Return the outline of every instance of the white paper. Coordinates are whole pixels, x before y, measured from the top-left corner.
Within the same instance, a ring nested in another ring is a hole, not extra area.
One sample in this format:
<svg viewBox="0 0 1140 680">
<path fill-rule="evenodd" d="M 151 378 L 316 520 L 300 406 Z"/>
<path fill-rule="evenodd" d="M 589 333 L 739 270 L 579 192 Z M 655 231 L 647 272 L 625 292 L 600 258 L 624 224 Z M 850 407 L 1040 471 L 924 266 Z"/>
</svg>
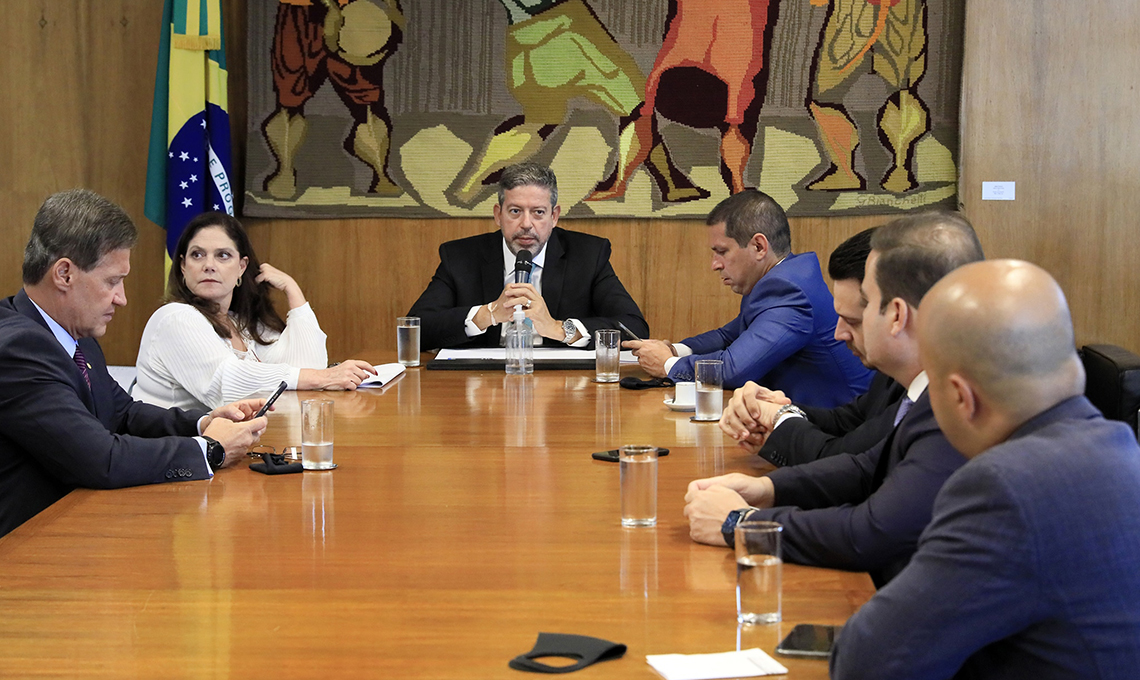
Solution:
<svg viewBox="0 0 1140 680">
<path fill-rule="evenodd" d="M 469 359 L 506 360 L 506 348 L 470 348 L 466 349 L 441 349 L 434 359 L 444 361 L 462 359 Z M 574 359 L 595 360 L 595 351 L 570 348 L 553 348 L 535 347 L 533 351 L 534 359 L 564 359 Z M 629 350 L 620 352 L 620 364 L 638 364 L 637 360 Z"/>
<path fill-rule="evenodd" d="M 788 674 L 788 669 L 758 648 L 722 653 L 684 655 L 680 654 L 647 655 L 646 660 L 655 670 L 667 680 L 713 680 L 725 678 L 754 677 L 766 675 Z"/>
<path fill-rule="evenodd" d="M 404 365 L 397 363 L 376 365 L 373 367 L 378 373 L 374 376 L 370 376 L 360 383 L 359 388 L 374 387 L 381 387 L 405 372 L 406 368 Z"/>
</svg>

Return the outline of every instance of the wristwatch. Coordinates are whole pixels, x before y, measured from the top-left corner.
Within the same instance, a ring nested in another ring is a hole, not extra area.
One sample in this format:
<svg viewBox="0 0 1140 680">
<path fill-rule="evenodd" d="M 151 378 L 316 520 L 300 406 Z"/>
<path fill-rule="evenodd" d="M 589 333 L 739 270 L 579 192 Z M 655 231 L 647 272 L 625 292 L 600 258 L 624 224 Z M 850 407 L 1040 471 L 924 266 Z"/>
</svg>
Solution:
<svg viewBox="0 0 1140 680">
<path fill-rule="evenodd" d="M 225 450 L 223 445 L 215 439 L 203 435 L 202 437 L 206 442 L 206 457 L 211 470 L 215 472 L 223 466 L 225 459 Z"/>
<path fill-rule="evenodd" d="M 570 318 L 562 322 L 562 327 L 566 336 L 563 341 L 566 344 L 570 344 L 578 332 L 578 328 Z"/>
<path fill-rule="evenodd" d="M 735 528 L 739 522 L 743 520 L 747 514 L 757 509 L 749 506 L 731 511 L 722 525 L 721 532 L 724 539 L 728 547 L 734 548 L 735 542 Z"/>
<path fill-rule="evenodd" d="M 773 422 L 774 423 L 780 419 L 784 414 L 792 413 L 798 416 L 807 419 L 807 414 L 802 409 L 790 403 L 780 407 L 775 414 Z"/>
</svg>

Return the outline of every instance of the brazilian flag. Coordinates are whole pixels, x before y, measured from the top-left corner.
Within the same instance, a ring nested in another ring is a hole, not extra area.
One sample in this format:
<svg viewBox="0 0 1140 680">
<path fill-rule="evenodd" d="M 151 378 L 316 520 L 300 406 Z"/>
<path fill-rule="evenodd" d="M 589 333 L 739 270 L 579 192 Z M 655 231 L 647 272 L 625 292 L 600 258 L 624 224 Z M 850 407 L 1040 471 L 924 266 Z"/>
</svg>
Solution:
<svg viewBox="0 0 1140 680">
<path fill-rule="evenodd" d="M 184 227 L 192 218 L 205 211 L 216 210 L 233 214 L 233 200 L 230 129 L 228 110 L 227 78 L 220 0 L 165 0 L 150 136 L 144 215 L 167 231 L 167 267 Z"/>
</svg>

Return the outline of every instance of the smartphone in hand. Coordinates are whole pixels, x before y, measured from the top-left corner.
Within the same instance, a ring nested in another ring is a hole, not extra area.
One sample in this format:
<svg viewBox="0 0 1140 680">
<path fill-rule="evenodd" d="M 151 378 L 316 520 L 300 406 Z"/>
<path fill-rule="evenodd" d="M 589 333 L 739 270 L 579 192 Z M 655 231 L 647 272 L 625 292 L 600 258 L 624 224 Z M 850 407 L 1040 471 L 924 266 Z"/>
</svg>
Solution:
<svg viewBox="0 0 1140 680">
<path fill-rule="evenodd" d="M 287 382 L 282 381 L 273 394 L 259 410 L 254 417 L 255 419 L 265 415 L 273 404 L 287 388 Z"/>
</svg>

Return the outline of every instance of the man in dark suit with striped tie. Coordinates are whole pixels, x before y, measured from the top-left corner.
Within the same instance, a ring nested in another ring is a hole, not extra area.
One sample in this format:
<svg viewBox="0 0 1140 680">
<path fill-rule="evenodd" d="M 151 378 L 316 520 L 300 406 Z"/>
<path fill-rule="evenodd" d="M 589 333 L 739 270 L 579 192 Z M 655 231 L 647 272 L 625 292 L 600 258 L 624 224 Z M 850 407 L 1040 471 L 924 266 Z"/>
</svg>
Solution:
<svg viewBox="0 0 1140 680">
<path fill-rule="evenodd" d="M 6 534 L 77 487 L 108 488 L 213 477 L 213 471 L 240 459 L 266 428 L 266 418 L 251 418 L 264 400 L 244 400 L 207 413 L 164 409 L 134 401 L 110 376 L 98 341 L 118 308 L 126 304 L 123 281 L 130 269 L 130 249 L 137 243 L 137 229 L 122 209 L 92 191 L 72 190 L 50 196 L 37 213 L 23 262 L 24 288 L 14 296 L 0 301 L 0 536 Z"/>
<path fill-rule="evenodd" d="M 916 332 L 921 298 L 936 282 L 958 266 L 983 259 L 982 248 L 970 223 L 957 213 L 932 212 L 899 218 L 874 233 L 861 291 L 867 302 L 862 317 L 866 360 L 907 388 L 907 394 L 894 415 L 894 426 L 886 438 L 865 452 L 836 455 L 799 466 L 781 468 L 759 479 L 738 473 L 693 481 L 688 488 L 685 511 L 693 540 L 714 545 L 732 545 L 733 529 L 741 519 L 771 520 L 783 524 L 783 558 L 792 563 L 869 572 L 877 587 L 883 586 L 904 568 L 915 551 L 919 536 L 930 520 L 934 499 L 946 479 L 966 461 L 949 443 L 935 421 L 926 388 L 928 382 L 919 358 Z"/>
</svg>

